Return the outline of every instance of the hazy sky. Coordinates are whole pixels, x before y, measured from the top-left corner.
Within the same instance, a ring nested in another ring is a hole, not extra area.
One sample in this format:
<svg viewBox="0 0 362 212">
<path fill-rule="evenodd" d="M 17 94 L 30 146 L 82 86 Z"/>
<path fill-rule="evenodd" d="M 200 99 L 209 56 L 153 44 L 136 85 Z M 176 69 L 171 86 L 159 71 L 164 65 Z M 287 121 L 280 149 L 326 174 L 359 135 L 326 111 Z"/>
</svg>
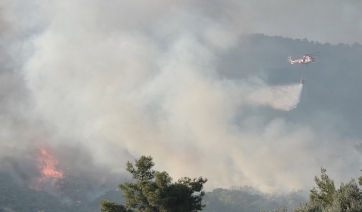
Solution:
<svg viewBox="0 0 362 212">
<path fill-rule="evenodd" d="M 183 176 L 197 177 L 201 175 L 209 178 L 208 188 L 250 185 L 266 191 L 288 191 L 294 188 L 310 188 L 314 176 L 322 165 L 334 168 L 330 171 L 337 175 L 336 179 L 347 179 L 339 173 L 347 173 L 349 178 L 359 172 L 360 154 L 354 151 L 354 145 L 359 143 L 359 139 L 344 136 L 345 131 L 335 124 L 339 114 L 326 114 L 320 111 L 310 121 L 313 125 L 286 118 L 286 112 L 281 110 L 299 92 L 298 85 L 271 85 L 267 83 L 265 70 L 239 70 L 236 63 L 224 63 L 218 58 L 236 48 L 247 49 L 247 43 L 238 42 L 241 35 L 251 33 L 260 33 L 332 43 L 362 43 L 362 15 L 358 11 L 362 4 L 358 1 L 247 1 L 170 1 L 68 0 L 52 2 L 41 0 L 0 0 L 0 27 L 1 31 L 0 48 L 1 79 L 0 101 L 2 109 L 0 119 L 1 155 L 30 159 L 37 145 L 44 143 L 58 149 L 59 164 L 64 168 L 71 166 L 78 172 L 104 179 L 109 173 L 124 172 L 125 162 L 143 155 L 153 155 L 158 169 L 165 170 L 177 178 Z M 235 79 L 220 79 L 220 72 L 232 70 L 243 73 L 248 77 Z M 335 159 L 336 152 L 342 156 Z M 66 147 L 73 150 L 65 152 Z"/>
<path fill-rule="evenodd" d="M 250 32 L 264 33 L 268 35 L 280 35 L 287 37 L 312 40 L 323 43 L 328 42 L 332 44 L 343 43 L 352 44 L 356 42 L 362 43 L 362 39 L 360 35 L 362 31 L 362 16 L 359 10 L 362 6 L 362 2 L 357 0 L 347 1 L 329 0 L 315 1 L 289 1 L 283 0 L 269 1 L 258 0 L 254 1 L 243 1 L 239 4 L 239 8 L 248 8 L 249 13 L 246 17 L 242 15 L 243 21 L 249 22 L 251 27 Z M 244 11 L 237 12 L 241 15 Z"/>
</svg>

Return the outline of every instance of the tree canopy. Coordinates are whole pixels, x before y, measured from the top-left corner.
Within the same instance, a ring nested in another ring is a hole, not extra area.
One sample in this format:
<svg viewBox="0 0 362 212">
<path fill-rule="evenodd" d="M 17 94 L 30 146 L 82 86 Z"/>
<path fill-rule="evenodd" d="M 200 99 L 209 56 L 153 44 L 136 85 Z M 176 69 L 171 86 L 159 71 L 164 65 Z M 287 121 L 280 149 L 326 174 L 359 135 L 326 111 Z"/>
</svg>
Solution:
<svg viewBox="0 0 362 212">
<path fill-rule="evenodd" d="M 356 180 L 352 179 L 346 184 L 342 183 L 339 188 L 335 188 L 334 182 L 326 173 L 326 169 L 321 168 L 321 177 L 315 177 L 315 181 L 318 187 L 313 187 L 310 191 L 310 201 L 301 205 L 297 208 L 293 212 L 358 212 L 362 211 L 362 191 L 355 181 Z M 362 178 L 359 178 L 361 185 Z"/>
<path fill-rule="evenodd" d="M 177 212 L 193 212 L 200 211 L 206 206 L 201 202 L 205 194 L 203 190 L 203 186 L 207 181 L 207 179 L 201 177 L 192 179 L 187 177 L 184 177 L 173 183 L 171 178 L 167 172 L 161 172 L 153 170 L 154 163 L 151 156 L 141 156 L 136 162 L 134 167 L 132 163 L 128 162 L 126 170 L 130 172 L 135 182 L 128 182 L 118 185 L 124 192 L 123 196 L 125 199 L 124 205 L 120 205 L 103 199 L 100 204 L 101 211 L 106 212 Z"/>
</svg>

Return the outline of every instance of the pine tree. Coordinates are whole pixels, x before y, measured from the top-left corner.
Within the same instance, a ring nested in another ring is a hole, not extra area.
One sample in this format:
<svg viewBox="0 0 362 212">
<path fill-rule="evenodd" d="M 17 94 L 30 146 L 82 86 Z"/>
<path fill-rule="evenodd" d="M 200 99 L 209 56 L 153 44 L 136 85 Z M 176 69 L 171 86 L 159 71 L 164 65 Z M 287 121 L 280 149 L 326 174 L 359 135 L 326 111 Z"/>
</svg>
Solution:
<svg viewBox="0 0 362 212">
<path fill-rule="evenodd" d="M 172 179 L 167 172 L 159 172 L 152 169 L 154 163 L 151 156 L 143 156 L 138 160 L 136 160 L 135 167 L 128 161 L 126 170 L 131 173 L 135 182 L 128 182 L 118 185 L 124 191 L 125 205 L 120 205 L 103 200 L 100 202 L 101 211 L 106 212 L 157 212 L 193 212 L 200 211 L 206 206 L 202 204 L 202 199 L 205 194 L 203 190 L 203 186 L 207 181 L 207 179 L 201 177 L 193 179 L 186 177 L 180 179 L 176 182 L 172 184 Z"/>
</svg>

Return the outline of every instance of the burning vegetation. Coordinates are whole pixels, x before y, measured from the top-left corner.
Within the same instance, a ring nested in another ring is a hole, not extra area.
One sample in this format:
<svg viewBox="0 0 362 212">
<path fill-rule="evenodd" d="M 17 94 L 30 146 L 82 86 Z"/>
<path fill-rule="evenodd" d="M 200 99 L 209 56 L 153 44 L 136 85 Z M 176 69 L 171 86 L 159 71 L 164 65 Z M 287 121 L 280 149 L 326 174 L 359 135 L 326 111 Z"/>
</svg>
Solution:
<svg viewBox="0 0 362 212">
<path fill-rule="evenodd" d="M 42 147 L 38 149 L 37 158 L 36 157 L 38 172 L 39 170 L 40 175 L 29 187 L 36 190 L 43 190 L 46 184 L 50 183 L 54 186 L 58 179 L 64 179 L 62 171 L 58 170 L 57 171 L 57 166 L 59 163 L 56 157 L 52 155 L 43 147 Z"/>
</svg>

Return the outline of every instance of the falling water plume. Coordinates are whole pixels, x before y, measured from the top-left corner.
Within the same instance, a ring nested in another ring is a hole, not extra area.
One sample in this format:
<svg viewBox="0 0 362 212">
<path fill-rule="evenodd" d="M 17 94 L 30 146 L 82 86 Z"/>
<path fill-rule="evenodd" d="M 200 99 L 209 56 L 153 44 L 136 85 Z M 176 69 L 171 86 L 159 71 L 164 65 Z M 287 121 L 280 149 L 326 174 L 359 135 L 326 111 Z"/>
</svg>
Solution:
<svg viewBox="0 0 362 212">
<path fill-rule="evenodd" d="M 303 84 L 293 84 L 291 85 L 277 86 L 260 88 L 252 91 L 247 95 L 247 99 L 253 104 L 265 105 L 269 105 L 275 109 L 280 110 L 289 111 L 297 107 L 300 100 Z"/>
</svg>

